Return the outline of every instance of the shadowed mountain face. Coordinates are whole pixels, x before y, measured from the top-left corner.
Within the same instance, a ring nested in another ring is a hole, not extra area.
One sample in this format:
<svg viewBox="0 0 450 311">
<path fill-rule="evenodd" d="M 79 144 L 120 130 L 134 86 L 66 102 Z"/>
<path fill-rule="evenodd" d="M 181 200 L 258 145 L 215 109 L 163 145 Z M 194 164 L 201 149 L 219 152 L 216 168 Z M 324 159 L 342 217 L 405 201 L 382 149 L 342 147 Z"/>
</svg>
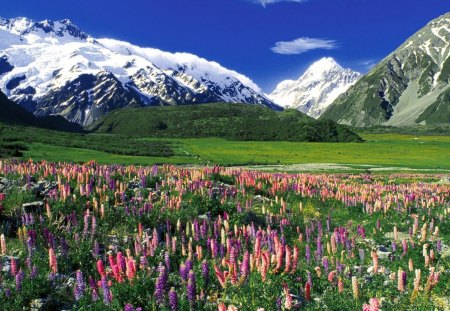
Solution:
<svg viewBox="0 0 450 311">
<path fill-rule="evenodd" d="M 321 117 L 342 123 L 358 126 L 384 125 L 403 126 L 418 124 L 435 124 L 450 123 L 450 103 L 449 99 L 450 85 L 450 12 L 431 22 L 411 37 L 395 51 L 386 58 L 333 103 Z"/>
<path fill-rule="evenodd" d="M 9 98 L 39 116 L 54 114 L 60 115 L 71 121 L 84 125 L 88 125 L 106 113 L 118 108 L 157 105 L 180 105 L 218 102 L 245 103 L 266 106 L 276 110 L 282 109 L 269 100 L 250 79 L 234 71 L 225 68 L 217 64 L 187 53 L 168 53 L 156 49 L 142 48 L 123 42 L 107 39 L 94 39 L 82 31 L 69 20 L 36 22 L 25 18 L 0 19 L 0 88 Z"/>
</svg>

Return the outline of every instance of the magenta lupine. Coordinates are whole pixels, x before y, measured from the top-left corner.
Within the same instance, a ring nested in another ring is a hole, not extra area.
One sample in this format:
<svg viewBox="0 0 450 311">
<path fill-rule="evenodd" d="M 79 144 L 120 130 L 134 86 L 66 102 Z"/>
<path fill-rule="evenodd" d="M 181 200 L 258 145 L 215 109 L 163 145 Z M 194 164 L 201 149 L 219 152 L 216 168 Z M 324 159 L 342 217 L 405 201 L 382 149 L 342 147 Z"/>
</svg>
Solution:
<svg viewBox="0 0 450 311">
<path fill-rule="evenodd" d="M 250 255 L 248 251 L 246 251 L 242 260 L 241 266 L 240 268 L 241 278 L 246 279 L 248 278 L 250 271 L 250 264 L 249 259 L 250 261 Z"/>
<path fill-rule="evenodd" d="M 91 236 L 93 237 L 95 235 L 96 231 L 96 217 L 94 216 L 92 216 L 91 225 Z"/>
<path fill-rule="evenodd" d="M 177 293 L 173 287 L 172 287 L 168 294 L 170 310 L 173 311 L 178 311 L 178 298 Z"/>
<path fill-rule="evenodd" d="M 11 258 L 10 263 L 10 268 L 11 276 L 13 276 L 14 277 L 17 273 L 17 262 L 15 258 Z"/>
</svg>

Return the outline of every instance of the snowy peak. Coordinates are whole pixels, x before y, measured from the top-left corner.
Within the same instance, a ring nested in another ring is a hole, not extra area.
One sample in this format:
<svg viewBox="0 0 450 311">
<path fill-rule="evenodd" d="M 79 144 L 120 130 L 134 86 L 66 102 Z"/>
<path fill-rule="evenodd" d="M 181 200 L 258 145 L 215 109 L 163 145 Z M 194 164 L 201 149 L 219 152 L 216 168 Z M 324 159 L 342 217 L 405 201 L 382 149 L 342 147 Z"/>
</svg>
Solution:
<svg viewBox="0 0 450 311">
<path fill-rule="evenodd" d="M 329 57 L 325 57 L 313 63 L 300 78 L 300 79 L 304 79 L 306 77 L 319 77 L 325 75 L 329 72 L 334 71 L 338 71 L 343 69 L 333 58 Z"/>
<path fill-rule="evenodd" d="M 0 28 L 16 35 L 23 37 L 23 36 L 32 35 L 56 37 L 61 37 L 68 36 L 82 40 L 86 40 L 89 36 L 85 33 L 68 19 L 64 19 L 60 21 L 56 21 L 46 20 L 38 22 L 24 17 L 17 18 L 11 19 L 0 18 Z"/>
<path fill-rule="evenodd" d="M 108 112 L 119 108 L 155 105 L 180 105 L 221 102 L 254 104 L 266 106 L 276 110 L 283 109 L 269 100 L 251 79 L 235 71 L 223 67 L 219 64 L 188 53 L 171 53 L 152 48 L 144 48 L 125 42 L 109 39 L 95 39 L 87 35 L 69 20 L 36 22 L 26 18 L 0 19 L 0 89 L 12 100 L 39 116 L 60 115 L 71 121 L 84 125 L 88 125 Z"/>
<path fill-rule="evenodd" d="M 317 119 L 335 99 L 358 80 L 361 74 L 350 69 L 345 69 L 341 66 L 331 57 L 325 57 L 312 64 L 298 80 L 288 80 L 280 82 L 276 88 L 269 96 L 275 103 L 287 108 L 294 108 Z"/>
</svg>

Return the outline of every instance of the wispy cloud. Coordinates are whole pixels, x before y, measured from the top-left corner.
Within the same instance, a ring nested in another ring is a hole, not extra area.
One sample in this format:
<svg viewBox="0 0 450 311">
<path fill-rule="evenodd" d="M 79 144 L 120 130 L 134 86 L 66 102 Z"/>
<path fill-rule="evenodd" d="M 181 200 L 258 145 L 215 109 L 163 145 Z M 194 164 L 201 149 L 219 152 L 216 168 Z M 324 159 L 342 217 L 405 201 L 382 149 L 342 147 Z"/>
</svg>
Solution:
<svg viewBox="0 0 450 311">
<path fill-rule="evenodd" d="M 249 0 L 257 4 L 261 4 L 262 6 L 266 7 L 266 5 L 271 4 L 282 2 L 293 2 L 300 3 L 308 1 L 306 0 Z"/>
<path fill-rule="evenodd" d="M 270 49 L 275 53 L 288 55 L 295 54 L 300 54 L 316 49 L 325 49 L 329 50 L 334 49 L 338 47 L 337 41 L 333 40 L 320 39 L 316 38 L 303 37 L 290 41 L 280 41 L 275 43 L 275 46 Z"/>
<path fill-rule="evenodd" d="M 367 71 L 371 70 L 376 64 L 377 66 L 378 60 L 379 59 L 365 59 L 367 60 L 362 60 L 358 62 L 359 67 L 360 66 Z"/>
</svg>

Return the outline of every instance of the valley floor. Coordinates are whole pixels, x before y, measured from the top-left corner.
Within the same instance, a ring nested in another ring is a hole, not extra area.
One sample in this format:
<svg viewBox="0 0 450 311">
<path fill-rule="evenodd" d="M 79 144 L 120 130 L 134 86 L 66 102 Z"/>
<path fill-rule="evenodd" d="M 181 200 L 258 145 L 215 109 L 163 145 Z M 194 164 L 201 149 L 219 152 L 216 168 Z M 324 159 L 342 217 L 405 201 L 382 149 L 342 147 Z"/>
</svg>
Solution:
<svg viewBox="0 0 450 311">
<path fill-rule="evenodd" d="M 112 154 L 105 152 L 87 149 L 71 148 L 40 143 L 29 143 L 29 150 L 24 151 L 23 158 L 36 160 L 85 162 L 94 159 L 100 163 L 138 164 L 147 165 L 158 163 L 180 164 L 185 165 L 194 164 L 199 165 L 216 164 L 229 166 L 282 165 L 282 170 L 299 171 L 325 170 L 329 171 L 356 170 L 365 170 L 378 171 L 382 170 L 397 171 L 406 169 L 415 170 L 428 170 L 444 172 L 450 170 L 450 136 L 422 136 L 391 134 L 362 134 L 365 143 L 325 143 L 279 142 L 231 141 L 215 138 L 187 139 L 171 139 L 174 156 L 166 157 L 130 156 Z M 158 141 L 158 138 L 146 138 L 145 141 Z M 274 166 L 275 171 L 281 167 Z M 295 165 L 287 167 L 283 165 Z"/>
</svg>

